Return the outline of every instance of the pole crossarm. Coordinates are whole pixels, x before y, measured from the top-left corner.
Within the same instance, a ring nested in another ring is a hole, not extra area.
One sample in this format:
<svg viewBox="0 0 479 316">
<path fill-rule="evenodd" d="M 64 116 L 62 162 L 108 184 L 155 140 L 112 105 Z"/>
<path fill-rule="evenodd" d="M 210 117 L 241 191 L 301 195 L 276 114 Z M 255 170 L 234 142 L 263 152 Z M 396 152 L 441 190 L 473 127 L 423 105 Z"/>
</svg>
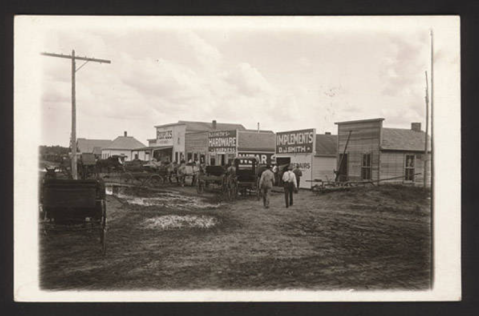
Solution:
<svg viewBox="0 0 479 316">
<path fill-rule="evenodd" d="M 105 63 L 110 64 L 111 62 L 110 60 L 100 59 L 84 57 L 78 57 L 76 56 L 74 57 L 70 55 L 58 54 L 42 52 L 41 55 L 53 57 L 56 57 L 70 59 L 74 58 L 76 60 L 90 61 L 94 62 Z"/>
</svg>

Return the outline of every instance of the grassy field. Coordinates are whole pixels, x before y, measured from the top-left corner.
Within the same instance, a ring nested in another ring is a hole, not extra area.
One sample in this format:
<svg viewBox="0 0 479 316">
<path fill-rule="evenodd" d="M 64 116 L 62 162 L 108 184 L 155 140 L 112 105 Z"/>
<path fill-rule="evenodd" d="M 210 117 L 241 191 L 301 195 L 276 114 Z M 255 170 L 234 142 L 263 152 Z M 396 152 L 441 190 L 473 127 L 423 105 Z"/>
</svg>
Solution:
<svg viewBox="0 0 479 316">
<path fill-rule="evenodd" d="M 389 289 L 425 289 L 430 287 L 431 243 L 429 192 L 420 188 L 397 186 L 383 186 L 370 188 L 358 188 L 348 192 L 337 192 L 318 196 L 306 190 L 295 195 L 295 205 L 287 210 L 284 206 L 284 196 L 279 193 L 273 195 L 270 208 L 265 210 L 255 198 L 241 198 L 233 203 L 221 202 L 213 193 L 198 197 L 192 188 L 171 188 L 172 192 L 123 192 L 118 196 L 107 196 L 108 218 L 107 253 L 102 257 L 96 234 L 54 232 L 41 236 L 41 287 L 50 290 L 72 290 L 231 289 L 265 290 L 282 289 L 311 289 L 326 290 L 345 289 L 366 290 Z"/>
</svg>

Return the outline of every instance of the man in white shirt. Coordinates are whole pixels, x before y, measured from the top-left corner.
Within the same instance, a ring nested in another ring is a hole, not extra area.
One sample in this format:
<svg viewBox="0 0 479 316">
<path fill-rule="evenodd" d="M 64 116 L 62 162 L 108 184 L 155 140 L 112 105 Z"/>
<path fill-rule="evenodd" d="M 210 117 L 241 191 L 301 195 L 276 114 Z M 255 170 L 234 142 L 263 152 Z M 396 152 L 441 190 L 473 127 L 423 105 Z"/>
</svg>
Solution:
<svg viewBox="0 0 479 316">
<path fill-rule="evenodd" d="M 297 191 L 297 184 L 295 175 L 292 171 L 292 165 L 288 165 L 288 170 L 284 172 L 282 179 L 284 186 L 286 208 L 293 205 L 293 191 Z"/>
</svg>

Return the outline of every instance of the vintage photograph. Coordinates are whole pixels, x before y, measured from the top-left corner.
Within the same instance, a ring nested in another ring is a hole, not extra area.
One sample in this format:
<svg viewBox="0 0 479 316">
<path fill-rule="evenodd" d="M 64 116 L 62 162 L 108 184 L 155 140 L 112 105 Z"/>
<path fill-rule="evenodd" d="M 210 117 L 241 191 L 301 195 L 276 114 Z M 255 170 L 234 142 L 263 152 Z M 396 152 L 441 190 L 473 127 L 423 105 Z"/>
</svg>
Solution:
<svg viewBox="0 0 479 316">
<path fill-rule="evenodd" d="M 15 136 L 16 190 L 15 203 L 15 286 L 19 300 L 106 300 L 177 300 L 330 300 L 367 299 L 414 300 L 442 298 L 460 300 L 460 204 L 454 204 L 460 197 L 459 166 L 451 167 L 451 177 L 443 178 L 444 166 L 461 153 L 453 143 L 460 143 L 459 20 L 453 17 L 104 17 L 19 16 L 15 22 L 15 130 L 28 126 Z M 438 203 L 438 198 L 449 199 L 449 203 Z M 28 149 L 28 159 L 20 154 Z M 449 238 L 439 238 L 446 230 Z"/>
</svg>

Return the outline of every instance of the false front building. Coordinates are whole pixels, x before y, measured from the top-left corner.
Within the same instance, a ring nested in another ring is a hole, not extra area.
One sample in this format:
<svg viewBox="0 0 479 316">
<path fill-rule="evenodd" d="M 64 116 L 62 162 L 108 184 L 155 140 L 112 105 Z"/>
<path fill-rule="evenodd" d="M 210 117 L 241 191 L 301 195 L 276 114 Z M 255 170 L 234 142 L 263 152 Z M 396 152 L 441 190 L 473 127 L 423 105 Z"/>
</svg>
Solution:
<svg viewBox="0 0 479 316">
<path fill-rule="evenodd" d="M 411 123 L 411 129 L 383 128 L 383 118 L 356 121 L 338 122 L 338 159 L 339 181 L 359 181 L 370 180 L 382 183 L 386 182 L 420 184 L 424 184 L 424 161 L 430 161 L 430 141 L 428 137 L 428 145 L 427 156 L 425 152 L 426 133 L 421 130 L 421 123 Z M 427 163 L 427 186 L 431 183 L 430 163 Z"/>
<path fill-rule="evenodd" d="M 211 122 L 203 122 L 181 121 L 175 123 L 155 126 L 156 130 L 156 139 L 148 139 L 149 146 L 143 149 L 150 153 L 150 157 L 160 161 L 172 161 L 179 162 L 182 160 L 187 160 L 206 161 L 208 153 L 208 132 L 213 131 L 238 130 L 245 130 L 244 126 L 238 124 L 218 123 L 214 120 Z"/>
</svg>

